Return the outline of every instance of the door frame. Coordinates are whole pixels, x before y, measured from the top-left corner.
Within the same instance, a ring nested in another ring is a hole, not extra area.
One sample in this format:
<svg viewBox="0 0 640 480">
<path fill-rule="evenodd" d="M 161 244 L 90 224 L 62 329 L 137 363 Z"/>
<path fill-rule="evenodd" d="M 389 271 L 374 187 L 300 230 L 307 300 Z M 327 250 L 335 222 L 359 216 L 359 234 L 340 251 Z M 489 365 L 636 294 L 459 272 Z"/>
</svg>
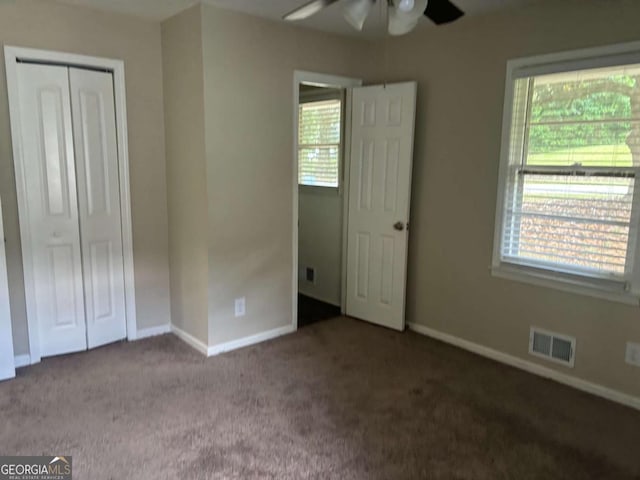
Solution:
<svg viewBox="0 0 640 480">
<path fill-rule="evenodd" d="M 122 231 L 127 340 L 137 340 L 137 328 L 132 223 L 127 125 L 125 74 L 124 62 L 120 60 L 60 52 L 10 46 L 5 46 L 4 49 L 12 140 L 21 138 L 20 115 L 18 103 L 18 83 L 17 68 L 18 60 L 63 66 L 96 69 L 111 72 L 113 76 L 115 102 L 116 128 L 118 143 L 118 165 Z M 35 300 L 33 297 L 34 283 L 32 272 L 32 249 L 28 222 L 21 220 L 20 225 L 24 276 L 30 359 L 31 364 L 38 363 L 41 359 Z M 19 212 L 22 219 L 29 218 L 26 186 L 21 146 L 20 142 L 12 141 L 17 193 Z"/>
<path fill-rule="evenodd" d="M 343 161 L 343 176 L 341 189 L 343 193 L 342 251 L 341 280 L 341 313 L 345 314 L 346 291 L 345 287 L 347 270 L 345 260 L 348 223 L 348 208 L 350 153 L 351 134 L 350 130 L 351 120 L 351 93 L 350 88 L 362 86 L 364 80 L 355 78 L 299 70 L 295 70 L 293 81 L 293 178 L 292 253 L 292 326 L 295 331 L 298 327 L 298 275 L 299 263 L 298 259 L 299 249 L 299 196 L 298 173 L 298 131 L 300 98 L 299 89 L 301 84 L 309 84 L 320 87 L 337 88 L 345 89 L 346 93 L 345 98 Z"/>
<path fill-rule="evenodd" d="M 5 238 L 3 225 L 2 208 L 2 200 L 0 197 L 0 381 L 9 379 L 15 377 L 15 361 L 12 328 L 11 312 L 10 310 L 8 289 L 7 268 L 5 250 Z M 11 358 L 9 362 L 5 364 L 3 360 L 7 358 Z"/>
</svg>

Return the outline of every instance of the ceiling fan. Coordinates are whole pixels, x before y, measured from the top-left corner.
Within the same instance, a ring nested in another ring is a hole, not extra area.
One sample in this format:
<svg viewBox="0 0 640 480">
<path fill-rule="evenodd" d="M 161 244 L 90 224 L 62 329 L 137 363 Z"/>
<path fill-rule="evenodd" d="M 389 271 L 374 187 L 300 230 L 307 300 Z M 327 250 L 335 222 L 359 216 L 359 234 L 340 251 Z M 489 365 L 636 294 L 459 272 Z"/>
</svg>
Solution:
<svg viewBox="0 0 640 480">
<path fill-rule="evenodd" d="M 379 0 L 382 2 L 386 1 L 388 6 L 388 32 L 392 35 L 403 35 L 413 30 L 417 25 L 420 18 L 424 15 L 438 25 L 455 21 L 465 13 L 448 0 Z M 367 18 L 378 0 L 343 0 L 345 4 L 343 11 L 344 18 L 356 29 L 361 31 Z M 312 0 L 285 15 L 283 19 L 289 21 L 296 21 L 308 18 L 335 3 L 341 0 Z"/>
</svg>

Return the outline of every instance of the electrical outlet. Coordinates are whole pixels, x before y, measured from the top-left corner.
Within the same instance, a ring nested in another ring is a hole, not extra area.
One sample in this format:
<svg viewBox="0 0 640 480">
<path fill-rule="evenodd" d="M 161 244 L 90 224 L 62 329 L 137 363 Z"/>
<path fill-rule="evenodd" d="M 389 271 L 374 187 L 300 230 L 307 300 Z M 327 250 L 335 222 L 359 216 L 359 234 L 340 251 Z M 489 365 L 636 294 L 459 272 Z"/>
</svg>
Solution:
<svg viewBox="0 0 640 480">
<path fill-rule="evenodd" d="M 242 297 L 240 298 L 235 299 L 235 317 L 240 317 L 245 315 L 246 313 L 246 297 Z"/>
<path fill-rule="evenodd" d="M 626 362 L 631 365 L 640 366 L 640 344 L 636 343 L 628 342 L 626 350 Z"/>
</svg>

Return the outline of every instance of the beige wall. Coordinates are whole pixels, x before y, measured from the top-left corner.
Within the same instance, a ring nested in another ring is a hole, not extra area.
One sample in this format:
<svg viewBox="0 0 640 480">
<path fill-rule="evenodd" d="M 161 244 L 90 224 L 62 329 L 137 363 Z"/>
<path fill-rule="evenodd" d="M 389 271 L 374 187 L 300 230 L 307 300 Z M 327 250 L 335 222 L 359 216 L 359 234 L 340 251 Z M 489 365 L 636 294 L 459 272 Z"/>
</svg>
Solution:
<svg viewBox="0 0 640 480">
<path fill-rule="evenodd" d="M 160 32 L 159 25 L 123 16 L 59 5 L 49 1 L 21 0 L 19 2 L 0 2 L 0 43 L 11 45 L 63 51 L 125 60 L 127 96 L 134 253 L 138 329 L 167 324 L 169 320 L 166 190 Z M 4 64 L 3 58 L 0 70 L 0 193 L 3 201 L 14 342 L 17 355 L 28 353 L 28 342 L 17 209 Z"/>
<path fill-rule="evenodd" d="M 169 245 L 171 280 L 171 316 L 173 324 L 208 345 L 208 312 L 207 293 L 208 271 L 207 230 L 207 192 L 204 131 L 204 99 L 202 45 L 200 7 L 194 7 L 162 23 L 162 40 L 166 137 L 168 206 L 169 218 Z"/>
<path fill-rule="evenodd" d="M 408 320 L 535 362 L 535 358 L 527 355 L 529 326 L 534 325 L 577 336 L 577 355 L 574 371 L 543 362 L 547 366 L 640 397 L 640 369 L 624 363 L 626 341 L 640 341 L 640 309 L 620 304 L 494 278 L 489 271 L 492 251 L 506 61 L 511 58 L 640 39 L 640 3 L 625 1 L 579 1 L 568 0 L 488 16 L 472 18 L 393 41 L 389 46 L 387 70 L 379 73 L 379 79 L 401 80 L 414 79 L 419 81 L 419 97 L 412 206 L 408 293 L 407 298 Z"/>
<path fill-rule="evenodd" d="M 292 324 L 292 281 L 293 152 L 293 70 L 305 70 L 364 78 L 373 70 L 376 60 L 370 44 L 359 40 L 311 31 L 204 6 L 203 13 L 207 163 L 209 194 L 209 259 L 210 279 L 209 302 L 209 342 L 213 345 Z M 246 297 L 247 316 L 234 319 L 234 298 Z"/>
<path fill-rule="evenodd" d="M 299 190 L 299 229 L 298 250 L 299 265 L 302 275 L 298 277 L 298 291 L 302 294 L 338 306 L 342 303 L 341 281 L 342 277 L 343 219 L 343 195 L 332 189 L 322 190 L 301 186 Z M 307 282 L 303 272 L 306 267 L 315 268 L 315 283 Z"/>
</svg>

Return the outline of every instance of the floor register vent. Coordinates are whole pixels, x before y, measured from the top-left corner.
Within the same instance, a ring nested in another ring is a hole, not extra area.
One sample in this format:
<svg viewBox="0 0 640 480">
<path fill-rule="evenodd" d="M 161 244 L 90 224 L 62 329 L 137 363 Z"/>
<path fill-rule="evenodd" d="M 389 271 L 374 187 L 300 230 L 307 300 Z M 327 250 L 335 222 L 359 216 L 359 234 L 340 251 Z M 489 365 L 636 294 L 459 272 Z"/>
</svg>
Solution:
<svg viewBox="0 0 640 480">
<path fill-rule="evenodd" d="M 574 366 L 576 339 L 568 336 L 540 329 L 536 327 L 531 327 L 529 343 L 529 353 L 532 355 L 547 359 L 547 360 L 570 367 Z"/>
</svg>

